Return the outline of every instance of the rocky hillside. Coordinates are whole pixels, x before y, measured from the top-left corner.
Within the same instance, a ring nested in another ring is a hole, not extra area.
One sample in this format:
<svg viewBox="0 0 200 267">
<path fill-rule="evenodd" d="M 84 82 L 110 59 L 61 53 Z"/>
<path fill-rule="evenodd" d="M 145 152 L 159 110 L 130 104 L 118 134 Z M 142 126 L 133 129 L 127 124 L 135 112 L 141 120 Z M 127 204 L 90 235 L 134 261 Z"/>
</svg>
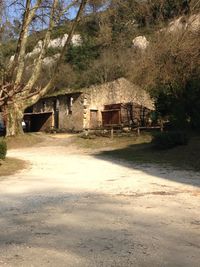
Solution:
<svg viewBox="0 0 200 267">
<path fill-rule="evenodd" d="M 69 87 L 74 88 L 86 87 L 95 84 L 100 84 L 112 81 L 121 77 L 134 78 L 135 74 L 133 70 L 137 68 L 141 63 L 134 65 L 138 58 L 138 54 L 142 53 L 155 44 L 155 40 L 161 35 L 166 34 L 174 34 L 175 38 L 177 33 L 182 31 L 193 32 L 198 32 L 200 25 L 200 15 L 197 9 L 190 12 L 189 5 L 182 5 L 178 1 L 174 1 L 173 5 L 168 6 L 168 1 L 151 1 L 151 3 L 147 3 L 129 0 L 125 2 L 111 0 L 112 4 L 109 9 L 86 16 L 80 24 L 75 35 L 73 36 L 71 46 L 67 52 L 63 61 L 62 70 L 59 74 L 57 82 L 57 88 Z M 51 68 L 55 61 L 58 57 L 62 46 L 67 37 L 67 31 L 69 31 L 70 23 L 69 22 L 53 29 L 53 35 L 51 40 L 43 64 L 48 68 L 44 68 L 41 77 L 41 84 L 51 76 Z M 29 38 L 26 57 L 27 61 L 27 72 L 31 72 L 31 67 L 34 60 L 41 50 L 42 40 L 45 31 L 33 33 Z M 12 41 L 2 45 L 1 50 L 3 55 L 2 59 L 7 58 L 13 59 L 12 56 L 16 48 L 16 41 Z M 140 59 L 144 58 L 139 55 Z M 139 83 L 143 81 L 143 77 Z"/>
<path fill-rule="evenodd" d="M 157 33 L 163 33 L 163 32 L 171 34 L 175 34 L 183 32 L 186 32 L 186 34 L 190 34 L 188 33 L 193 32 L 199 33 L 198 32 L 200 29 L 200 14 L 193 14 L 195 15 L 187 16 L 182 16 L 175 19 L 168 23 L 169 24 L 165 27 L 160 29 Z M 138 36 L 134 38 L 132 42 L 134 48 L 142 50 L 144 50 L 148 47 L 149 43 L 146 36 Z"/>
</svg>

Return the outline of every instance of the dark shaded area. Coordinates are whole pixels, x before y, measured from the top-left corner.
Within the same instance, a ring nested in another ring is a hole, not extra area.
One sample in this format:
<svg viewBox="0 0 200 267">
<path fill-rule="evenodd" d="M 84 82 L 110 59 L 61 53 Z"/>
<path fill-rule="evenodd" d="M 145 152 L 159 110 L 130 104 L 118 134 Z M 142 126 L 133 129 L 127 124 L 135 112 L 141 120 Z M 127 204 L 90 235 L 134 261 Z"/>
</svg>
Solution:
<svg viewBox="0 0 200 267">
<path fill-rule="evenodd" d="M 0 107 L 0 136 L 5 136 L 6 133 L 5 122 L 2 110 L 1 109 Z"/>
<path fill-rule="evenodd" d="M 174 181 L 181 183 L 188 184 L 200 187 L 200 177 L 198 172 L 196 172 L 200 170 L 200 137 L 193 137 L 190 142 L 187 146 L 178 146 L 172 149 L 162 150 L 158 150 L 154 148 L 153 144 L 149 143 L 145 143 L 137 144 L 130 145 L 124 148 L 109 150 L 102 151 L 94 155 L 97 158 L 110 161 L 116 164 L 122 165 L 130 168 L 142 170 L 144 172 L 154 176 L 158 176 L 158 171 L 162 174 L 161 178 Z M 181 170 L 186 170 L 185 177 L 179 178 L 175 173 L 175 172 Z M 187 171 L 194 171 L 193 178 L 187 178 Z M 152 166 L 157 167 L 152 169 Z"/>
<path fill-rule="evenodd" d="M 0 238 L 0 250 L 4 252 L 3 259 L 12 265 L 14 261 L 16 266 L 32 264 L 37 267 L 38 262 L 44 264 L 44 266 L 93 266 L 97 267 L 104 266 L 110 267 L 153 266 L 161 266 L 159 262 L 167 262 L 167 266 L 192 266 L 196 267 L 198 262 L 197 258 L 199 247 L 193 236 L 196 226 L 187 221 L 187 225 L 192 227 L 187 227 L 187 232 L 184 226 L 180 224 L 178 231 L 176 223 L 170 223 L 170 215 L 180 213 L 180 203 L 174 205 L 173 212 L 171 211 L 161 203 L 153 204 L 149 199 L 149 206 L 140 203 L 140 210 L 137 209 L 138 205 L 133 198 L 117 198 L 112 196 L 95 194 L 88 192 L 76 194 L 70 193 L 61 193 L 54 189 L 47 191 L 40 191 L 22 195 L 16 194 L 3 194 L 0 203 L 0 208 L 1 218 L 0 225 L 1 229 Z M 73 261 L 66 264 L 67 255 L 73 255 Z M 131 211 L 126 209 L 132 201 L 134 204 Z M 187 208 L 181 207 L 187 215 Z M 181 216 L 177 215 L 177 219 L 181 220 Z M 187 248 L 187 254 L 183 253 Z M 76 262 L 76 258 L 82 260 Z M 156 208 L 161 207 L 161 210 Z"/>
<path fill-rule="evenodd" d="M 24 115 L 24 120 L 26 124 L 26 131 L 31 132 L 36 132 L 45 130 L 46 128 L 50 128 L 52 125 L 52 112 L 44 112 L 42 113 L 28 113 Z"/>
</svg>

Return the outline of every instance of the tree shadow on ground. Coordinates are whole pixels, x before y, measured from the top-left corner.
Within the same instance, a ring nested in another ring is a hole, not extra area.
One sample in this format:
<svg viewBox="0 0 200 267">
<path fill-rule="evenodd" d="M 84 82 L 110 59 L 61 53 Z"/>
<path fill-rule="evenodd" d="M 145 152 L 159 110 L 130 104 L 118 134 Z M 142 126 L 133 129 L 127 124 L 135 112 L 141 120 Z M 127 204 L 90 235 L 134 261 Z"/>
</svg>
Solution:
<svg viewBox="0 0 200 267">
<path fill-rule="evenodd" d="M 183 224 L 179 224 L 188 213 L 188 206 L 183 207 L 173 199 L 169 200 L 168 206 L 160 202 L 150 199 L 146 202 L 131 197 L 120 198 L 115 196 L 96 194 L 88 192 L 78 194 L 58 192 L 52 189 L 52 191 L 33 192 L 28 194 L 5 194 L 1 196 L 0 209 L 1 216 L 0 223 L 0 247 L 1 253 L 0 260 L 13 266 L 63 266 L 74 267 L 79 266 L 83 267 L 87 266 L 120 267 L 141 266 L 145 267 L 150 266 L 163 266 L 190 266 L 197 267 L 199 254 L 198 237 L 196 225 L 189 220 Z M 178 224 L 171 222 L 175 213 Z M 169 208 L 172 203 L 173 209 Z"/>
<path fill-rule="evenodd" d="M 200 164 L 199 159 L 200 159 L 199 155 L 200 151 L 192 154 L 193 148 L 186 146 L 181 146 L 173 149 L 165 150 L 157 150 L 150 144 L 144 143 L 142 144 L 138 144 L 130 145 L 124 148 L 116 149 L 105 150 L 97 153 L 93 155 L 95 158 L 103 160 L 108 161 L 117 165 L 121 165 L 135 170 L 139 170 L 152 176 L 158 177 L 172 181 L 184 184 L 192 185 L 200 188 L 200 179 L 199 168 Z"/>
</svg>

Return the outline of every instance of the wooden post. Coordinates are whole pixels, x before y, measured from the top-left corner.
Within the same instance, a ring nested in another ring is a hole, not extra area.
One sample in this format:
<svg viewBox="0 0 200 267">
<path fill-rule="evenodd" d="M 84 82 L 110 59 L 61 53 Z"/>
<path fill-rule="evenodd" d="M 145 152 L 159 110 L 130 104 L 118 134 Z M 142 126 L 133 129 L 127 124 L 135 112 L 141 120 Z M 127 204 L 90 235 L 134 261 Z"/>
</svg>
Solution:
<svg viewBox="0 0 200 267">
<path fill-rule="evenodd" d="M 163 131 L 163 120 L 161 118 L 160 125 L 160 129 L 162 133 Z"/>
<path fill-rule="evenodd" d="M 111 139 L 113 139 L 114 135 L 114 131 L 112 127 L 111 129 Z"/>
<path fill-rule="evenodd" d="M 140 127 L 138 125 L 137 130 L 137 135 L 140 136 Z"/>
</svg>

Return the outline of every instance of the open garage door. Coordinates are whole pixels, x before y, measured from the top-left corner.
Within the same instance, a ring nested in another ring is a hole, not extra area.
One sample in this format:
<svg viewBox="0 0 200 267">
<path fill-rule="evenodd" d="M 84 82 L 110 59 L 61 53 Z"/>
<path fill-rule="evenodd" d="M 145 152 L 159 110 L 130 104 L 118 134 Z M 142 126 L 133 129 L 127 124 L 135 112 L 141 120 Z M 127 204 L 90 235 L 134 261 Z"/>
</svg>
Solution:
<svg viewBox="0 0 200 267">
<path fill-rule="evenodd" d="M 54 120 L 53 119 L 53 112 L 43 112 L 41 113 L 25 113 L 24 116 L 24 120 L 26 124 L 26 131 L 31 132 L 35 132 L 44 131 L 53 127 Z"/>
</svg>

